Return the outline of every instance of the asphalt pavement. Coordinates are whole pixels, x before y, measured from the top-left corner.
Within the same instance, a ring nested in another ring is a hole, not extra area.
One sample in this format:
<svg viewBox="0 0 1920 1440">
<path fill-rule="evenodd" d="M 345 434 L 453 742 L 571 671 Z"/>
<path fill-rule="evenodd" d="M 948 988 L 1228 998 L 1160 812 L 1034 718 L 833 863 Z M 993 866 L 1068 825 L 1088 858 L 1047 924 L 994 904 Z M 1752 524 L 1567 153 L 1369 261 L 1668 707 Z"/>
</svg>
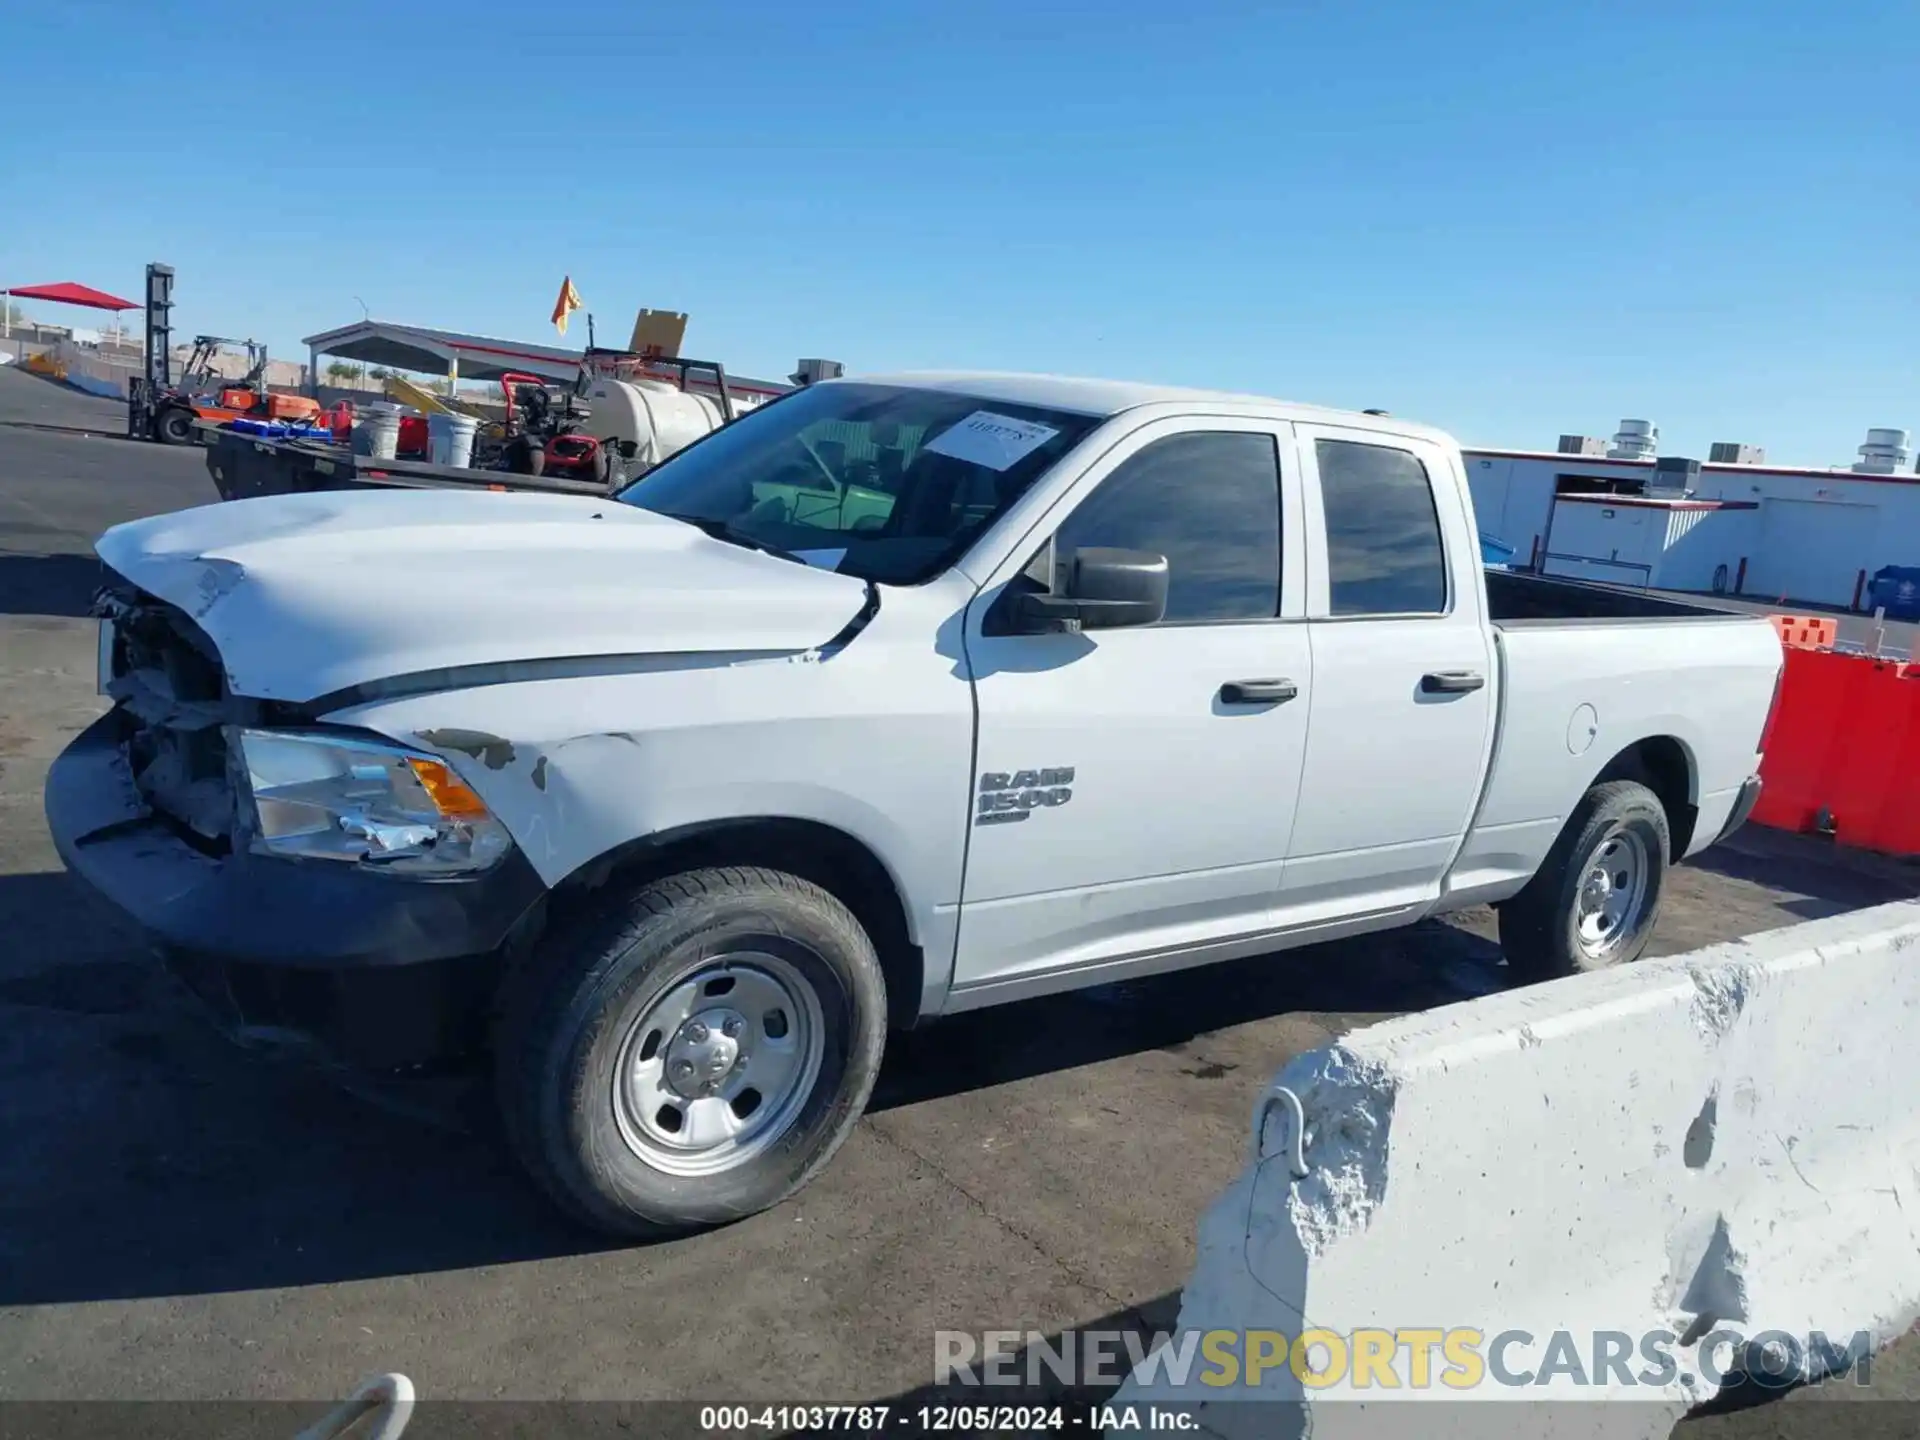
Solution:
<svg viewBox="0 0 1920 1440">
<path fill-rule="evenodd" d="M 456 1077 L 351 1092 L 325 1077 L 235 1050 L 213 1033 L 116 916 L 63 875 L 39 810 L 46 764 L 95 714 L 91 540 L 111 522 L 216 499 L 197 452 L 0 424 L 0 1254 L 0 1396 L 18 1400 L 332 1400 L 370 1371 L 404 1370 L 427 1398 L 475 1401 L 907 1401 L 930 1394 L 934 1331 L 1169 1326 L 1192 1262 L 1196 1218 L 1242 1164 L 1251 1105 L 1285 1059 L 1374 1018 L 1480 994 L 1506 983 L 1489 915 L 972 1014 L 893 1040 L 870 1113 L 827 1171 L 791 1203 L 723 1230 L 668 1243 L 611 1247 L 560 1223 L 505 1158 L 482 1087 Z M 1920 892 L 1910 869 L 1753 829 L 1675 876 L 1654 947 L 1661 954 Z M 1810 1433 L 1796 1417 L 1833 1408 L 1792 1402 L 1688 1425 L 1727 1438 Z M 1910 1394 L 1913 1366 L 1903 1347 L 1880 1359 L 1873 1394 Z M 47 383 L 0 370 L 0 423 L 18 382 Z M 290 1434 L 312 1416 L 303 1413 L 257 1433 Z"/>
<path fill-rule="evenodd" d="M 44 427 L 109 436 L 124 435 L 128 411 L 125 402 L 97 396 L 31 373 L 17 363 L 0 367 L 0 427 Z"/>
</svg>

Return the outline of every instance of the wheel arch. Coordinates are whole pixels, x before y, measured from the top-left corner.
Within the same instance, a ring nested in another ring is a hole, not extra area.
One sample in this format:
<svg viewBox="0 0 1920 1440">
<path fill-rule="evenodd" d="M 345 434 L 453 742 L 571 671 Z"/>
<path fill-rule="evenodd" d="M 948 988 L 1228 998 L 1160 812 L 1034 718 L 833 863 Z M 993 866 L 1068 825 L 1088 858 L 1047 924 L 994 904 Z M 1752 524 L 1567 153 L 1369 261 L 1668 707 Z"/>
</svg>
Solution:
<svg viewBox="0 0 1920 1440">
<path fill-rule="evenodd" d="M 845 904 L 873 942 L 887 984 L 889 1023 L 895 1028 L 909 1028 L 921 1018 L 926 969 L 924 950 L 912 938 L 903 891 L 896 877 L 871 847 L 848 832 L 819 821 L 777 816 L 753 816 L 702 821 L 630 840 L 584 863 L 553 888 L 553 903 L 562 906 L 609 883 L 640 884 L 677 871 L 716 865 L 748 865 L 783 871 L 814 883 Z"/>
<path fill-rule="evenodd" d="M 1616 753 L 1594 778 L 1589 788 L 1621 779 L 1645 785 L 1660 801 L 1667 817 L 1672 845 L 1670 860 L 1678 860 L 1689 852 L 1698 819 L 1698 765 L 1691 749 L 1683 740 L 1671 735 L 1653 735 L 1636 740 Z"/>
</svg>

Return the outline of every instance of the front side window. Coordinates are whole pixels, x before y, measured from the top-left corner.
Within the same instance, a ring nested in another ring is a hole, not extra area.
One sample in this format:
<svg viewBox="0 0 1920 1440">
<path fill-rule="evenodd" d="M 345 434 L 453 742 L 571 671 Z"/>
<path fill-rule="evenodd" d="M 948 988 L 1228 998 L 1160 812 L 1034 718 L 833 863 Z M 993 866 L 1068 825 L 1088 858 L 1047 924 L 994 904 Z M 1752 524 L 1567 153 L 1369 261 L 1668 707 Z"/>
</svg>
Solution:
<svg viewBox="0 0 1920 1440">
<path fill-rule="evenodd" d="M 1110 546 L 1165 555 L 1168 561 L 1169 595 L 1164 624 L 1270 619 L 1279 613 L 1281 537 L 1280 480 L 1276 442 L 1271 435 L 1247 432 L 1204 432 L 1176 435 L 1152 443 L 1120 464 L 1069 517 L 1055 537 L 1055 567 L 1067 567 L 1076 548 Z"/>
<path fill-rule="evenodd" d="M 1055 462 L 1102 422 L 1104 418 L 983 399 L 942 390 L 836 382 L 811 386 L 744 416 L 656 467 L 619 493 L 620 501 L 698 525 L 717 537 L 780 551 L 869 580 L 911 584 L 928 580 L 952 563 Z"/>
<path fill-rule="evenodd" d="M 1381 445 L 1320 439 L 1315 444 L 1327 538 L 1331 615 L 1342 616 L 1444 613 L 1447 607 L 1447 574 L 1437 512 L 1429 478 L 1423 464 L 1409 451 Z"/>
</svg>

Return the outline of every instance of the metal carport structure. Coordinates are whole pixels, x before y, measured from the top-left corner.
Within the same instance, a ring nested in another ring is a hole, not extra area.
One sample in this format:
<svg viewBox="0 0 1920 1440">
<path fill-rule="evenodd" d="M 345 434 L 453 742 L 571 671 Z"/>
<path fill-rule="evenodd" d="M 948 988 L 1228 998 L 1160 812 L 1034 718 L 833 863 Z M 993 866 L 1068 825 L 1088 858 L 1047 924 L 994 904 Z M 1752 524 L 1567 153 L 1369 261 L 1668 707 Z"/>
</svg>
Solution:
<svg viewBox="0 0 1920 1440">
<path fill-rule="evenodd" d="M 391 369 L 450 376 L 453 381 L 493 381 L 508 373 L 530 374 L 550 382 L 570 387 L 577 377 L 584 351 L 527 342 L 453 332 L 368 318 L 356 323 L 304 338 L 310 353 L 310 372 L 317 387 L 322 354 Z M 728 385 L 736 392 L 768 400 L 791 388 L 790 382 L 760 380 L 728 374 Z"/>
<path fill-rule="evenodd" d="M 582 351 L 453 332 L 368 318 L 356 323 L 304 338 L 310 353 L 311 374 L 318 379 L 322 354 L 391 369 L 449 376 L 453 380 L 489 381 L 508 373 L 531 374 L 562 385 L 570 385 L 578 373 Z"/>
</svg>

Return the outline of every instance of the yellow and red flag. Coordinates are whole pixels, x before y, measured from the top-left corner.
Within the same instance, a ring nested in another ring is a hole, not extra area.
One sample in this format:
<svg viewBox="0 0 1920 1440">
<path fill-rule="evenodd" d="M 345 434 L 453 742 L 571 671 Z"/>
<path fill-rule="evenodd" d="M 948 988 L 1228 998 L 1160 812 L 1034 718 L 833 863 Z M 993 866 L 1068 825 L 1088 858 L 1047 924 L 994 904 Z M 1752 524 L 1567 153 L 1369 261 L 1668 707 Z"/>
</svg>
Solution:
<svg viewBox="0 0 1920 1440">
<path fill-rule="evenodd" d="M 552 313 L 552 322 L 560 335 L 564 336 L 567 329 L 569 315 L 574 311 L 582 308 L 582 301 L 569 276 L 565 276 Z"/>
</svg>

